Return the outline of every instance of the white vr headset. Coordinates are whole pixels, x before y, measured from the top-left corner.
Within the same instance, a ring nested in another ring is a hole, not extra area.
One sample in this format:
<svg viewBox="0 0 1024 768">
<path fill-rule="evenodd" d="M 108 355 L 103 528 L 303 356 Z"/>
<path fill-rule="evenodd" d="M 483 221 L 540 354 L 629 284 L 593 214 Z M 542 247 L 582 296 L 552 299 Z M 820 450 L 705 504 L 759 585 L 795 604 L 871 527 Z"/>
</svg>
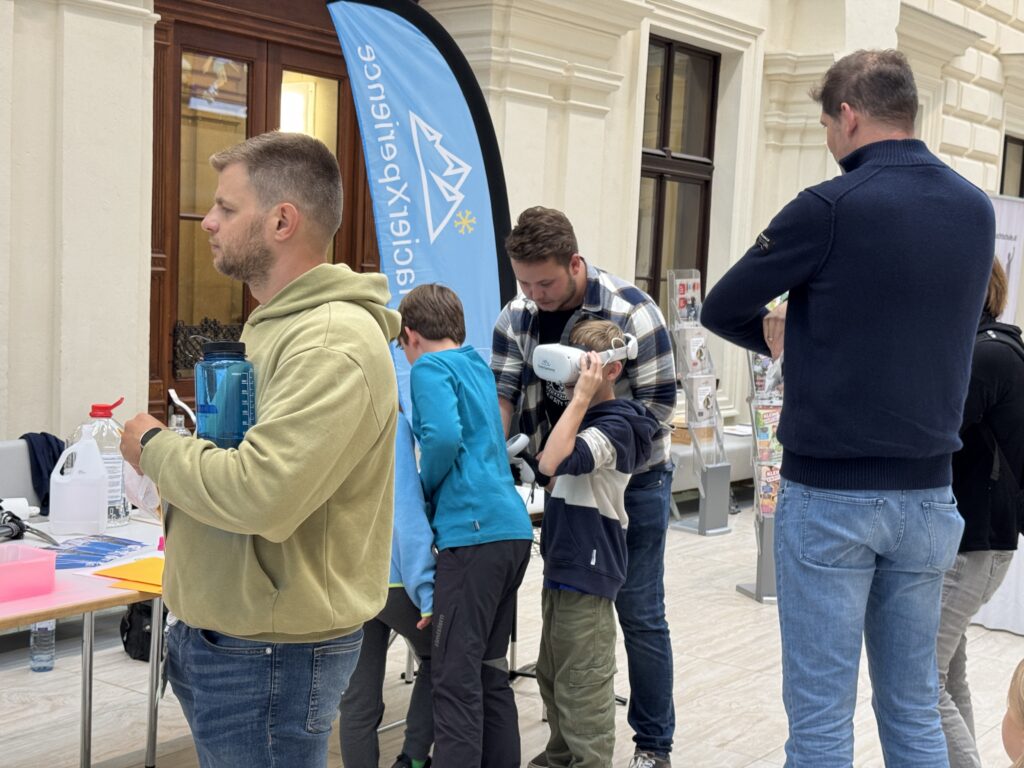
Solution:
<svg viewBox="0 0 1024 768">
<path fill-rule="evenodd" d="M 573 384 L 578 380 L 581 370 L 580 366 L 582 358 L 588 353 L 585 349 L 561 344 L 544 344 L 535 347 L 532 364 L 537 375 L 544 380 L 567 385 Z M 603 366 L 614 361 L 637 358 L 638 343 L 635 337 L 625 333 L 625 344 L 605 351 L 597 353 Z"/>
</svg>

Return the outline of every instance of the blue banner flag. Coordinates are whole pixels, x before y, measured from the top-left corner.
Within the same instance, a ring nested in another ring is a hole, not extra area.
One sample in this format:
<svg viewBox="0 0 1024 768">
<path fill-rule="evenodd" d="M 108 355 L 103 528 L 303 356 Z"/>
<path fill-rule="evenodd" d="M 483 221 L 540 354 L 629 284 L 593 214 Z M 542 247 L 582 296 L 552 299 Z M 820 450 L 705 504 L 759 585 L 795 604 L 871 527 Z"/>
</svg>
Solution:
<svg viewBox="0 0 1024 768">
<path fill-rule="evenodd" d="M 484 97 L 464 56 L 439 22 L 410 0 L 337 0 L 328 4 L 345 59 L 360 129 L 374 213 L 381 271 L 388 276 L 393 308 L 415 286 L 438 281 L 457 292 L 465 309 L 467 340 L 489 361 L 493 325 L 503 304 L 515 294 L 515 281 L 502 244 L 510 228 L 507 195 L 497 142 Z M 401 351 L 394 350 L 397 371 L 405 405 L 409 368 Z"/>
</svg>

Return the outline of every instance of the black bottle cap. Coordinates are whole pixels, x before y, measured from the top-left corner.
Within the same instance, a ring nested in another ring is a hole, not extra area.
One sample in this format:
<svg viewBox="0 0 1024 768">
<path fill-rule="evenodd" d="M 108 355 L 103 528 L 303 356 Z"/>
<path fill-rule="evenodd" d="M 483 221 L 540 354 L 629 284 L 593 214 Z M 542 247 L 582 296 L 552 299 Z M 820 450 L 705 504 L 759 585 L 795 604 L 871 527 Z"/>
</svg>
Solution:
<svg viewBox="0 0 1024 768">
<path fill-rule="evenodd" d="M 203 355 L 219 353 L 236 353 L 244 356 L 245 352 L 245 344 L 240 341 L 212 341 L 202 344 Z"/>
</svg>

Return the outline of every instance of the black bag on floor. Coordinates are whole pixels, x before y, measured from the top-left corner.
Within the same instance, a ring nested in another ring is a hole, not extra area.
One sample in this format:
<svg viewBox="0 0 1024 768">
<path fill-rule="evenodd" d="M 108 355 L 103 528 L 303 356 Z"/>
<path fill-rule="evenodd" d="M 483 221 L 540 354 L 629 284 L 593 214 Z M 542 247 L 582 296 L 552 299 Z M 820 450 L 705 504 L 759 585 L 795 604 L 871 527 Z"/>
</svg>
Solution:
<svg viewBox="0 0 1024 768">
<path fill-rule="evenodd" d="M 120 633 L 124 649 L 130 658 L 148 662 L 150 657 L 150 647 L 152 635 L 152 604 L 148 600 L 129 605 L 120 623 Z M 166 617 L 167 611 L 165 607 L 162 618 Z"/>
</svg>

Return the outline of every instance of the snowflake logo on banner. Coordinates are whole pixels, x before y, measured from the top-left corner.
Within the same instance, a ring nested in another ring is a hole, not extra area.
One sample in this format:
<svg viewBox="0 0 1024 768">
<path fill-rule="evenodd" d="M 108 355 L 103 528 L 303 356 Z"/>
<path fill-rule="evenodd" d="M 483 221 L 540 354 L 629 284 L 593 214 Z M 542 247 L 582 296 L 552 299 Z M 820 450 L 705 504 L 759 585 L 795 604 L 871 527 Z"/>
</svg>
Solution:
<svg viewBox="0 0 1024 768">
<path fill-rule="evenodd" d="M 473 232 L 476 224 L 476 219 L 468 209 L 460 212 L 455 218 L 454 225 L 460 234 L 463 235 Z"/>
</svg>

